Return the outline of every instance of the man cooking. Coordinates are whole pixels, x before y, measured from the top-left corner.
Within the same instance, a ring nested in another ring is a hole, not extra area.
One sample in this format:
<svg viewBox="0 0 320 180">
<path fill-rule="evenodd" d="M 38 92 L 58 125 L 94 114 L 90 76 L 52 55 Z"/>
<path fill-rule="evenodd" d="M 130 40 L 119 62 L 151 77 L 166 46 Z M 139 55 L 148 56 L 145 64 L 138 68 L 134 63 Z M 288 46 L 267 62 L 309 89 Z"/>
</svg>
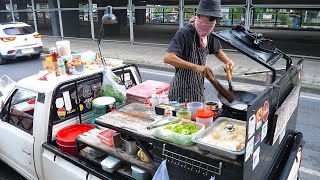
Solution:
<svg viewBox="0 0 320 180">
<path fill-rule="evenodd" d="M 176 67 L 176 72 L 170 85 L 169 96 L 170 100 L 174 101 L 179 98 L 183 101 L 187 98 L 189 102 L 193 101 L 204 102 L 204 77 L 207 77 L 209 72 L 209 68 L 206 64 L 206 56 L 209 54 L 213 54 L 230 68 L 232 73 L 234 69 L 234 62 L 230 59 L 227 56 L 221 49 L 221 43 L 213 36 L 212 32 L 218 19 L 222 17 L 220 0 L 201 0 L 197 9 L 196 16 L 191 19 L 191 23 L 179 29 L 172 40 L 168 49 L 164 57 L 164 62 Z"/>
</svg>

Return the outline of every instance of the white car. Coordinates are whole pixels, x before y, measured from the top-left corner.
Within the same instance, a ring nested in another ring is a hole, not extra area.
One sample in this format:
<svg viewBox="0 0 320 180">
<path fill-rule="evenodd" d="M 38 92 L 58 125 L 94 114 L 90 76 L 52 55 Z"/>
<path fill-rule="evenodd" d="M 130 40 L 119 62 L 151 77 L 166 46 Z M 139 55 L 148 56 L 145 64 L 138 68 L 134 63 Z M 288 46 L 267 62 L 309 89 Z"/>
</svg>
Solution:
<svg viewBox="0 0 320 180">
<path fill-rule="evenodd" d="M 0 64 L 3 64 L 9 60 L 24 56 L 30 56 L 36 59 L 40 57 L 42 50 L 43 44 L 41 39 L 41 35 L 35 31 L 33 27 L 25 23 L 19 22 L 12 22 L 10 23 L 0 24 Z"/>
</svg>

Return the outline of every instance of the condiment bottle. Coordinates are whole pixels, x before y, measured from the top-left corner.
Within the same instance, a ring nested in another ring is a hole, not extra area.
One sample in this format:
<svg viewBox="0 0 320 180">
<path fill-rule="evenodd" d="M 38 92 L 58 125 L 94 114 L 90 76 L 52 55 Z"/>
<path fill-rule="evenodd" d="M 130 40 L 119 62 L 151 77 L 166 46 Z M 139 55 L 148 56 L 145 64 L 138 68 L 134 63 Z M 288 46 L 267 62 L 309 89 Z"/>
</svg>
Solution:
<svg viewBox="0 0 320 180">
<path fill-rule="evenodd" d="M 49 52 L 52 56 L 53 60 L 53 62 L 57 62 L 58 58 L 58 53 L 56 47 L 52 46 L 51 47 L 49 50 Z"/>
<path fill-rule="evenodd" d="M 150 101 L 152 108 L 156 108 L 154 107 L 158 105 L 158 102 L 157 95 L 155 94 L 153 94 L 150 99 Z"/>
</svg>

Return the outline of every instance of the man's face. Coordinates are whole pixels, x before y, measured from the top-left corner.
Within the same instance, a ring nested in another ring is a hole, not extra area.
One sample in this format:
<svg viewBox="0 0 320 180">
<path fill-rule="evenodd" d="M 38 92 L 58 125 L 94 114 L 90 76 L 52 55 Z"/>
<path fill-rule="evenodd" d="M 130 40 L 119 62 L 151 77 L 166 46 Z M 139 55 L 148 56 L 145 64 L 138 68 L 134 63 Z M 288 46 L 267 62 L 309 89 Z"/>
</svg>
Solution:
<svg viewBox="0 0 320 180">
<path fill-rule="evenodd" d="M 214 24 L 216 24 L 217 18 L 215 17 L 203 15 L 199 15 L 199 18 L 204 19 L 210 22 L 214 22 Z"/>
</svg>

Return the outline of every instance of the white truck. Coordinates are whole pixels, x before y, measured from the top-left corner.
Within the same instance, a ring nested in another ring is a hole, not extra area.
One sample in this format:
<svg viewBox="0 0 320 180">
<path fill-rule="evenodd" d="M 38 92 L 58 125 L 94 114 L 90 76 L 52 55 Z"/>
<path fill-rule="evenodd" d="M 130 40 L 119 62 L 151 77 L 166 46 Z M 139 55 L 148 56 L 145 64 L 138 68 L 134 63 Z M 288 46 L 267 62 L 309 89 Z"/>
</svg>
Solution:
<svg viewBox="0 0 320 180">
<path fill-rule="evenodd" d="M 25 78 L 12 85 L 10 89 L 6 91 L 2 90 L 2 97 L 0 96 L 1 107 L 0 126 L 0 159 L 7 164 L 27 179 L 50 179 L 54 180 L 61 179 L 103 179 L 109 177 L 100 174 L 99 178 L 96 177 L 99 173 L 92 174 L 92 167 L 65 153 L 59 150 L 55 145 L 49 142 L 54 142 L 56 133 L 64 127 L 81 122 L 88 122 L 91 117 L 91 100 L 98 97 L 102 79 L 102 70 L 92 70 L 81 75 L 57 77 L 54 81 L 40 81 L 36 75 Z M 118 68 L 112 70 L 123 79 L 128 78 L 124 81 L 127 86 L 134 85 L 141 82 L 139 72 L 136 66 L 132 65 Z M 62 97 L 69 98 L 72 109 L 66 112 L 64 117 L 57 114 L 56 100 Z M 83 106 L 80 111 L 76 105 L 77 98 Z M 77 86 L 78 92 L 75 91 Z"/>
<path fill-rule="evenodd" d="M 55 139 L 57 132 L 61 129 L 67 126 L 78 123 L 89 122 L 92 114 L 91 102 L 94 98 L 98 97 L 103 75 L 101 70 L 92 70 L 80 75 L 59 77 L 50 81 L 44 81 L 39 79 L 36 75 L 25 78 L 12 85 L 10 89 L 2 92 L 2 97 L 0 96 L 0 158 L 3 161 L 27 179 L 55 180 L 60 179 L 76 180 L 103 179 L 132 179 L 132 177 L 125 177 L 115 173 L 112 174 L 102 170 L 102 168 L 62 151 L 58 148 Z M 274 167 L 263 170 L 266 172 L 270 172 L 270 176 L 262 177 L 258 179 L 297 179 L 301 158 L 301 148 L 302 134 L 292 137 L 289 144 L 278 149 L 276 153 L 280 156 L 274 156 Z M 120 78 L 123 84 L 129 87 L 140 83 L 141 79 L 138 68 L 134 65 L 127 65 L 113 70 Z M 178 176 L 186 179 L 192 179 L 192 176 L 188 177 L 186 171 L 175 169 L 169 169 L 170 173 L 179 172 Z M 65 111 L 61 110 L 61 99 L 63 98 L 66 107 L 72 107 Z M 216 179 L 226 179 L 227 173 L 223 171 L 221 175 L 216 177 Z M 151 139 L 161 145 L 168 142 L 156 139 Z M 173 147 L 188 152 L 191 150 L 175 146 Z M 199 176 L 199 179 L 210 179 L 204 176 Z M 198 156 L 207 156 L 204 152 Z M 237 175 L 235 179 L 240 179 Z M 239 171 L 239 174 L 244 173 Z"/>
</svg>

